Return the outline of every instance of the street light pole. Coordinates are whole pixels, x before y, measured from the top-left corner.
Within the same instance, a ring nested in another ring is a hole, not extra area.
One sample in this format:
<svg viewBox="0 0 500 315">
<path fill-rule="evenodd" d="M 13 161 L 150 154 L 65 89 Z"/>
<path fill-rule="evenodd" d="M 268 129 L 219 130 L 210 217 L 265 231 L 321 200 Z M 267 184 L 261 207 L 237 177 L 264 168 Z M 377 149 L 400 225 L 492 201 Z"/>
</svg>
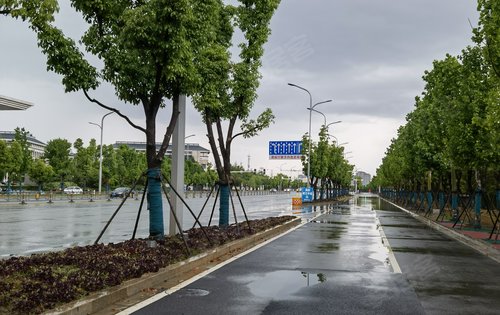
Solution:
<svg viewBox="0 0 500 315">
<path fill-rule="evenodd" d="M 95 125 L 99 127 L 100 129 L 100 149 L 99 168 L 99 181 L 98 192 L 101 193 L 102 185 L 102 154 L 103 134 L 103 126 L 104 118 L 109 115 L 113 114 L 115 112 L 109 112 L 102 117 L 100 125 L 92 122 L 89 122 L 89 124 Z"/>
<path fill-rule="evenodd" d="M 328 100 L 317 103 L 313 105 L 312 102 L 312 96 L 310 92 L 306 89 L 298 85 L 292 83 L 288 83 L 289 86 L 295 87 L 300 89 L 308 93 L 310 102 L 309 107 L 308 107 L 310 115 L 309 116 L 309 122 L 308 143 L 308 156 L 307 177 L 307 187 L 310 187 L 310 172 L 311 142 L 311 130 L 312 110 L 318 105 L 324 103 L 330 102 L 333 100 Z"/>
<path fill-rule="evenodd" d="M 320 114 L 324 117 L 324 122 L 323 126 L 327 125 L 326 124 L 326 115 L 322 112 L 316 109 L 310 108 L 308 108 L 308 110 L 313 111 Z"/>
<path fill-rule="evenodd" d="M 308 157 L 307 176 L 307 187 L 310 187 L 310 159 L 311 139 L 311 125 L 312 115 L 312 111 L 310 111 L 309 120 L 309 126 L 308 139 L 309 137 L 308 146 Z M 310 92 L 306 89 L 302 87 L 292 83 L 288 83 L 289 86 L 295 87 L 300 89 L 308 93 L 309 97 L 309 108 L 313 108 L 312 103 L 312 96 Z"/>
<path fill-rule="evenodd" d="M 327 124 L 325 128 L 327 128 L 331 125 L 340 123 L 343 122 L 339 120 L 339 121 L 332 122 L 328 124 Z"/>
</svg>

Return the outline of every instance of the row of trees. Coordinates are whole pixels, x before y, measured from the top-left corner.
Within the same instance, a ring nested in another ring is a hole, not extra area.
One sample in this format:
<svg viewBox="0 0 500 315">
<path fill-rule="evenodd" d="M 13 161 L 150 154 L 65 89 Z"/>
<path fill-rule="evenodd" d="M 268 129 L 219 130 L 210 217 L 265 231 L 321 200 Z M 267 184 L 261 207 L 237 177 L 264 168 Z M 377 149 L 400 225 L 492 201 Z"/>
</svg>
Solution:
<svg viewBox="0 0 500 315">
<path fill-rule="evenodd" d="M 220 226 L 228 225 L 229 215 L 230 155 L 232 142 L 238 135 L 253 136 L 272 122 L 273 116 L 270 110 L 266 110 L 254 120 L 249 118 L 255 99 L 260 77 L 259 70 L 265 44 L 270 33 L 270 20 L 279 4 L 280 0 L 238 0 L 227 4 L 221 0 L 187 0 L 171 1 L 159 0 L 137 1 L 81 0 L 70 1 L 73 8 L 82 15 L 88 29 L 78 42 L 64 34 L 54 23 L 59 8 L 57 0 L 43 0 L 23 1 L 16 0 L 0 3 L 0 14 L 24 20 L 37 35 L 38 46 L 47 57 L 47 68 L 62 76 L 62 82 L 67 92 L 82 91 L 89 101 L 115 113 L 124 119 L 134 128 L 144 133 L 146 140 L 146 158 L 148 170 L 148 197 L 150 209 L 150 237 L 163 238 L 163 211 L 159 175 L 167 148 L 181 110 L 183 95 L 191 96 L 206 125 L 210 144 L 215 158 L 215 167 L 222 189 L 220 197 Z M 118 99 L 129 104 L 143 106 L 145 127 L 135 124 L 117 108 L 110 107 L 91 96 L 93 90 L 97 89 L 103 82 L 113 85 Z M 171 100 L 172 113 L 158 151 L 156 147 L 156 118 L 159 110 L 167 105 L 167 100 Z M 239 56 L 231 56 L 235 50 L 233 36 L 235 32 L 243 37 L 237 44 Z M 224 121 L 228 122 L 226 132 L 222 131 Z M 240 120 L 240 131 L 234 130 Z"/>
<path fill-rule="evenodd" d="M 23 183 L 26 175 L 38 185 L 37 189 L 62 189 L 64 185 L 71 183 L 78 185 L 85 189 L 96 189 L 98 185 L 99 155 L 99 147 L 93 138 L 86 147 L 80 138 L 72 144 L 65 139 L 55 139 L 48 141 L 43 158 L 33 160 L 27 139 L 29 134 L 26 130 L 17 128 L 14 141 L 8 144 L 4 141 L 0 141 L 0 177 L 4 178 L 8 174 L 9 181 L 8 186 Z M 145 154 L 123 145 L 116 149 L 111 145 L 103 145 L 103 185 L 108 189 L 120 186 L 131 186 L 140 176 L 146 168 L 146 161 Z M 270 177 L 262 173 L 245 172 L 242 166 L 234 166 L 230 169 L 235 172 L 233 180 L 235 186 L 253 189 L 263 188 L 298 188 L 302 183 L 283 174 Z M 209 166 L 206 170 L 190 156 L 185 160 L 185 184 L 199 190 L 216 184 L 218 174 Z M 162 165 L 162 173 L 170 176 L 171 160 L 166 158 Z M 143 186 L 145 182 L 143 178 L 139 183 Z"/>
<path fill-rule="evenodd" d="M 16 128 L 14 140 L 9 146 L 5 141 L 0 140 L 0 179 L 2 179 L 9 175 L 9 179 L 13 179 L 20 182 L 24 181 L 24 178 L 27 173 L 31 171 L 32 167 L 32 160 L 27 138 L 29 134 L 25 129 Z M 33 174 L 38 175 L 43 176 L 43 174 Z"/>
<path fill-rule="evenodd" d="M 397 138 L 393 139 L 377 172 L 374 183 L 381 186 L 416 191 L 447 191 L 455 193 L 478 190 L 490 192 L 500 188 L 500 30 L 500 1 L 479 0 L 478 5 L 480 15 L 479 26 L 473 30 L 473 39 L 476 45 L 467 47 L 457 56 L 446 55 L 445 59 L 433 61 L 433 69 L 425 72 L 423 79 L 426 84 L 421 96 L 417 97 L 414 110 L 406 116 L 407 123 L 399 128 Z"/>
<path fill-rule="evenodd" d="M 301 159 L 304 171 L 307 170 L 308 160 L 310 157 L 310 186 L 314 188 L 315 200 L 318 193 L 320 199 L 333 197 L 331 193 L 337 191 L 344 190 L 348 190 L 351 184 L 354 166 L 347 161 L 344 156 L 344 147 L 338 147 L 334 141 L 331 145 L 329 142 L 328 128 L 323 125 L 320 130 L 319 135 L 319 142 L 311 142 L 311 151 L 308 155 L 309 145 L 309 139 L 307 134 L 304 135 L 302 141 L 303 154 Z"/>
</svg>

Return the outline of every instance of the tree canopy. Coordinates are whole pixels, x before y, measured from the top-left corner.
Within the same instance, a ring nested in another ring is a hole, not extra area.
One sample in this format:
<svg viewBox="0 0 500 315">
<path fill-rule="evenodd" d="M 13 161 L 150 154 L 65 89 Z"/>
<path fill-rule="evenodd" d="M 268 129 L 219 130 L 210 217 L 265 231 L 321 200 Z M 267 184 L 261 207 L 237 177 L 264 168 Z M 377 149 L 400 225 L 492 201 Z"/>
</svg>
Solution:
<svg viewBox="0 0 500 315">
<path fill-rule="evenodd" d="M 407 115 L 407 124 L 399 128 L 397 138 L 393 139 L 377 172 L 376 179 L 379 185 L 397 187 L 415 187 L 422 184 L 426 175 L 430 171 L 438 175 L 434 177 L 434 187 L 445 186 L 449 189 L 455 185 L 455 172 L 469 176 L 467 190 L 471 189 L 472 179 L 477 180 L 476 185 L 494 188 L 500 183 L 500 105 L 500 79 L 498 72 L 500 54 L 499 45 L 499 23 L 500 5 L 498 1 L 478 0 L 478 7 L 480 14 L 479 26 L 474 31 L 474 38 L 476 45 L 464 48 L 459 56 L 446 55 L 444 59 L 433 61 L 433 68 L 424 74 L 425 88 L 421 96 L 416 98 L 414 110 Z"/>
</svg>

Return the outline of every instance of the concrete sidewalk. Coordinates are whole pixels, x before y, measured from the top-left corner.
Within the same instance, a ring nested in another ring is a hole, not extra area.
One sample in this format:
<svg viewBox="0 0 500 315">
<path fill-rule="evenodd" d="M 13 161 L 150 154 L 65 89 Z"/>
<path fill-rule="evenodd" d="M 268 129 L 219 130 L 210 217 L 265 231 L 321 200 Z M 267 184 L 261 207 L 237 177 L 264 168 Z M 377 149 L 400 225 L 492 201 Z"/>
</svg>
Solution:
<svg viewBox="0 0 500 315">
<path fill-rule="evenodd" d="M 487 229 L 478 229 L 480 230 L 470 228 L 462 227 L 458 224 L 453 228 L 454 222 L 448 222 L 445 221 L 441 222 L 435 222 L 443 226 L 462 234 L 472 239 L 484 241 L 483 242 L 490 245 L 497 250 L 500 250 L 500 236 L 494 232 L 490 240 L 491 228 Z"/>
</svg>

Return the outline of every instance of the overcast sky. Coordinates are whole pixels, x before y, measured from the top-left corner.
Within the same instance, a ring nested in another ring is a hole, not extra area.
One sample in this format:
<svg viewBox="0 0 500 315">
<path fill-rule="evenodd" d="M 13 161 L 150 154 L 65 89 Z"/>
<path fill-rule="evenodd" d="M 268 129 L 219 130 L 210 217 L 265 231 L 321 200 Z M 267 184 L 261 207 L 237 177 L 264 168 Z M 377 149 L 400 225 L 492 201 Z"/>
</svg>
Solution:
<svg viewBox="0 0 500 315">
<path fill-rule="evenodd" d="M 298 140 L 309 130 L 308 93 L 286 85 L 290 82 L 308 89 L 312 94 L 314 103 L 329 99 L 334 101 L 315 107 L 326 115 L 327 123 L 342 120 L 340 124 L 331 125 L 329 131 L 340 143 L 348 142 L 345 149 L 349 160 L 359 170 L 374 174 L 390 141 L 413 107 L 415 97 L 421 93 L 424 85 L 421 78 L 425 70 L 431 69 L 433 59 L 443 59 L 446 53 L 456 55 L 471 42 L 471 28 L 468 20 L 476 26 L 478 16 L 474 0 L 282 0 L 271 24 L 272 33 L 267 44 L 261 71 L 263 75 L 253 113 L 254 118 L 267 106 L 272 109 L 276 117 L 276 123 L 253 139 L 240 138 L 233 144 L 232 162 L 246 166 L 250 155 L 250 168 L 265 168 L 269 174 L 281 171 L 296 176 L 301 167 L 298 161 L 277 161 L 268 159 L 268 142 L 274 140 Z M 0 95 L 33 102 L 35 106 L 23 112 L 7 111 L 0 112 L 0 130 L 7 131 L 23 126 L 38 139 L 45 142 L 57 138 L 64 138 L 72 142 L 81 137 L 86 144 L 93 137 L 99 142 L 100 130 L 87 122 L 99 123 L 106 110 L 88 102 L 82 93 L 65 93 L 59 76 L 46 71 L 45 58 L 37 48 L 35 36 L 24 23 L 0 15 Z M 131 127 L 118 116 L 110 115 L 104 121 L 104 144 L 111 144 L 117 141 L 145 141 L 144 135 Z M 142 108 L 122 104 L 117 100 L 111 87 L 103 86 L 92 96 L 129 114 L 136 123 L 144 126 Z M 186 135 L 196 134 L 187 140 L 209 148 L 205 129 L 198 114 L 189 103 L 186 124 Z M 63 6 L 57 23 L 73 36 L 81 34 L 85 27 L 69 6 Z M 170 113 L 164 109 L 158 120 L 158 141 L 162 138 Z M 312 134 L 314 140 L 324 119 L 320 114 L 312 113 Z"/>
</svg>

